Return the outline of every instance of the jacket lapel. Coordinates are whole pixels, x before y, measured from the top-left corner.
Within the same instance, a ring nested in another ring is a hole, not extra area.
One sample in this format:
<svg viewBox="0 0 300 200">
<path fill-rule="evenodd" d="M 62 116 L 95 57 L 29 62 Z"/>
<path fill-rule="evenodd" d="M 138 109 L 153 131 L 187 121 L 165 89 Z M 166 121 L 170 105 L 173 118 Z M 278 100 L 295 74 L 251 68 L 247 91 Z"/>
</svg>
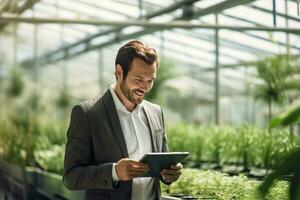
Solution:
<svg viewBox="0 0 300 200">
<path fill-rule="evenodd" d="M 112 96 L 110 90 L 108 90 L 103 96 L 103 101 L 106 112 L 109 118 L 110 123 L 114 134 L 116 138 L 120 148 L 123 156 L 128 158 L 128 151 L 126 145 L 125 139 L 123 133 L 118 115 L 116 109 Z"/>
<path fill-rule="evenodd" d="M 146 117 L 146 120 L 143 119 L 146 123 L 148 126 L 150 130 L 150 134 L 151 138 L 152 146 L 153 151 L 155 152 L 159 151 L 157 149 L 157 145 L 154 139 L 154 128 L 152 123 L 150 123 L 154 120 L 151 120 L 151 118 L 149 114 L 149 110 L 147 108 L 145 104 L 144 103 L 143 109 L 143 113 Z"/>
</svg>

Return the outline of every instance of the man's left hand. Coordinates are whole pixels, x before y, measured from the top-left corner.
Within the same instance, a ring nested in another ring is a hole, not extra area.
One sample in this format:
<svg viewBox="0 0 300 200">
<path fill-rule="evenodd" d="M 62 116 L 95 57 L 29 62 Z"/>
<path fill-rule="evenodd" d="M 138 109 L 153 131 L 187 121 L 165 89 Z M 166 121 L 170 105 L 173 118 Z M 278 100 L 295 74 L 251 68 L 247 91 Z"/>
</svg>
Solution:
<svg viewBox="0 0 300 200">
<path fill-rule="evenodd" d="M 166 182 L 171 183 L 177 181 L 181 174 L 182 166 L 182 164 L 180 163 L 175 164 L 177 165 L 172 165 L 169 169 L 165 169 L 160 173 L 163 178 Z"/>
</svg>

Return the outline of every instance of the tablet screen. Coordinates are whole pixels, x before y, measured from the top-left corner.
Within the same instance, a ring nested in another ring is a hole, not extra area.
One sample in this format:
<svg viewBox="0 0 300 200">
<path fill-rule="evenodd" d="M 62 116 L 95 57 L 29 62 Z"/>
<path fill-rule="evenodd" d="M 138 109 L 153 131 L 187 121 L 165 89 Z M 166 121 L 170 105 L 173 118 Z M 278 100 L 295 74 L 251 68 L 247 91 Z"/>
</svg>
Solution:
<svg viewBox="0 0 300 200">
<path fill-rule="evenodd" d="M 160 176 L 160 172 L 164 169 L 170 168 L 170 166 L 178 163 L 182 161 L 185 157 L 189 155 L 189 152 L 163 152 L 158 153 L 148 153 L 143 156 L 140 160 L 140 162 L 147 163 L 149 166 L 149 170 L 147 174 L 143 175 L 143 177 L 158 177 Z"/>
</svg>

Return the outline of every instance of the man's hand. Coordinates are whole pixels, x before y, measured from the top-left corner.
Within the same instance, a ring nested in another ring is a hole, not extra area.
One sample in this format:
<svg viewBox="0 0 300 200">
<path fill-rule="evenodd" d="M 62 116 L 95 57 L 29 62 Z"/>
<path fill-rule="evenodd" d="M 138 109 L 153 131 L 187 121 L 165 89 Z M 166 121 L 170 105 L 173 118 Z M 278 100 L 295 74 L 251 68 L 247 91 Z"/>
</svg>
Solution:
<svg viewBox="0 0 300 200">
<path fill-rule="evenodd" d="M 143 175 L 147 173 L 149 169 L 148 165 L 144 163 L 138 162 L 138 161 L 126 158 L 120 160 L 116 163 L 115 167 L 117 175 L 121 181 L 125 181 L 132 180 L 132 179 Z"/>
<path fill-rule="evenodd" d="M 172 165 L 169 169 L 165 169 L 160 173 L 163 178 L 166 182 L 171 183 L 177 181 L 181 174 L 182 166 L 182 164 L 180 163 L 175 164 L 177 165 Z"/>
</svg>

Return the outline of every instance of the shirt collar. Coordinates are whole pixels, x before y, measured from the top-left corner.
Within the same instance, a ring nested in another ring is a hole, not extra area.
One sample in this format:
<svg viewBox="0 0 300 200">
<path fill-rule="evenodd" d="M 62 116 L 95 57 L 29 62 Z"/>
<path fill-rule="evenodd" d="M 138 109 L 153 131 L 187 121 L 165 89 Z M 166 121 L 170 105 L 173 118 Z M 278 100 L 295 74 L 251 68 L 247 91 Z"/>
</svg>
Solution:
<svg viewBox="0 0 300 200">
<path fill-rule="evenodd" d="M 116 83 L 115 85 L 115 83 L 110 86 L 110 91 L 112 95 L 114 103 L 115 103 L 116 109 L 117 110 L 127 113 L 130 113 L 123 104 L 120 100 L 118 96 L 116 94 L 114 90 L 115 88 Z M 131 112 L 134 113 L 139 113 L 141 110 L 143 106 L 143 100 L 141 103 L 136 106 L 136 108 Z"/>
</svg>

